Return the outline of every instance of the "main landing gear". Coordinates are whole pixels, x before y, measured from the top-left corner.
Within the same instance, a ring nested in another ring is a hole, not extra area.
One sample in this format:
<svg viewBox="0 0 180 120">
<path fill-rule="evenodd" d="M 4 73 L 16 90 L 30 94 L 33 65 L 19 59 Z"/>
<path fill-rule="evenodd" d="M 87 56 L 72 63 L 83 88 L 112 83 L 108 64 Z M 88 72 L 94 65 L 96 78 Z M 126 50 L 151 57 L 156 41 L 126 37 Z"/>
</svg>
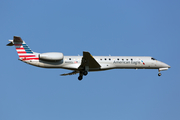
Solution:
<svg viewBox="0 0 180 120">
<path fill-rule="evenodd" d="M 80 75 L 78 78 L 78 80 L 82 80 L 83 78 L 84 77 Z"/>
<path fill-rule="evenodd" d="M 79 75 L 78 80 L 82 80 L 83 78 L 83 74 L 85 76 L 89 73 L 86 71 L 80 71 Z"/>
<path fill-rule="evenodd" d="M 89 73 L 87 71 L 83 71 L 83 75 L 85 76 Z"/>
</svg>

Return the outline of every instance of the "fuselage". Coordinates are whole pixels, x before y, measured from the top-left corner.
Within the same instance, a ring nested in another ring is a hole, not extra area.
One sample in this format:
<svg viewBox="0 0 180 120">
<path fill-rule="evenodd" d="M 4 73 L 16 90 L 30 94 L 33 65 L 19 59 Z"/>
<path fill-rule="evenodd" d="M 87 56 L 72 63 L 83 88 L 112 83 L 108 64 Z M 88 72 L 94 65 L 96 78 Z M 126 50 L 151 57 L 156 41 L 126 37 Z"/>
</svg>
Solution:
<svg viewBox="0 0 180 120">
<path fill-rule="evenodd" d="M 170 66 L 166 64 L 151 57 L 137 56 L 93 56 L 93 58 L 102 66 L 99 68 L 90 68 L 89 71 L 97 71 L 113 69 L 153 69 L 166 68 L 170 68 Z M 40 67 L 47 68 L 60 68 L 72 70 L 78 70 L 79 65 L 80 66 L 82 58 L 82 56 L 64 56 L 64 58 L 62 60 L 58 61 L 53 61 L 43 60 L 39 59 L 39 61 L 35 61 L 27 60 L 23 62 L 33 65 Z"/>
</svg>

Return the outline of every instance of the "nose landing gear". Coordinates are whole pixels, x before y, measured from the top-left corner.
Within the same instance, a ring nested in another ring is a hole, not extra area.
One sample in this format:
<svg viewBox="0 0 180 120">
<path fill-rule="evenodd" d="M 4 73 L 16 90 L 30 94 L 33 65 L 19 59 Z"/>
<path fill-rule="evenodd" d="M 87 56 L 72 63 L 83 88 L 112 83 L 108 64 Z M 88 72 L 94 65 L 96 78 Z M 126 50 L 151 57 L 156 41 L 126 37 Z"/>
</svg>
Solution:
<svg viewBox="0 0 180 120">
<path fill-rule="evenodd" d="M 158 76 L 161 76 L 163 74 L 159 73 L 158 72 Z"/>
<path fill-rule="evenodd" d="M 161 76 L 162 74 L 161 75 L 160 70 L 158 70 L 159 74 L 158 72 L 158 76 Z"/>
</svg>

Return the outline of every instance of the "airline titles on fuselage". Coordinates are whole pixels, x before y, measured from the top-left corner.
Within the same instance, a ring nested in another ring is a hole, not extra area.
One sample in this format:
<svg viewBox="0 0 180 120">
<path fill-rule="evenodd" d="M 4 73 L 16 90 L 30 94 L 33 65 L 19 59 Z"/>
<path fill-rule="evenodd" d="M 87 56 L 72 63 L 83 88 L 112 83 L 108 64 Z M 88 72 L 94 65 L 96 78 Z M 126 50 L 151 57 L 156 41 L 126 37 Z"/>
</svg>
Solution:
<svg viewBox="0 0 180 120">
<path fill-rule="evenodd" d="M 136 65 L 142 63 L 139 61 L 114 61 L 113 64 L 135 64 Z M 78 63 L 78 61 L 65 61 L 65 63 L 69 63 L 73 64 L 74 63 Z"/>
<path fill-rule="evenodd" d="M 112 63 L 117 64 L 136 64 L 134 65 L 140 64 L 140 61 L 115 61 Z"/>
</svg>

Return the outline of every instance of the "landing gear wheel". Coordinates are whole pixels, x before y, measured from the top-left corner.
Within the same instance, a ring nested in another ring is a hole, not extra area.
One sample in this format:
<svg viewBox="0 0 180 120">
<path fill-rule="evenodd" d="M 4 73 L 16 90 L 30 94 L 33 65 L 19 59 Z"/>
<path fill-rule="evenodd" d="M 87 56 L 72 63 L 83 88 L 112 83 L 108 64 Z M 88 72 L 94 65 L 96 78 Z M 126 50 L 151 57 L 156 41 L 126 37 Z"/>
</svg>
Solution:
<svg viewBox="0 0 180 120">
<path fill-rule="evenodd" d="M 161 76 L 163 74 L 159 73 L 158 72 L 158 76 Z"/>
<path fill-rule="evenodd" d="M 78 80 L 82 80 L 83 78 L 83 76 L 79 76 L 78 79 Z"/>
<path fill-rule="evenodd" d="M 84 75 L 86 76 L 88 73 L 87 71 L 84 71 L 83 74 Z"/>
</svg>

